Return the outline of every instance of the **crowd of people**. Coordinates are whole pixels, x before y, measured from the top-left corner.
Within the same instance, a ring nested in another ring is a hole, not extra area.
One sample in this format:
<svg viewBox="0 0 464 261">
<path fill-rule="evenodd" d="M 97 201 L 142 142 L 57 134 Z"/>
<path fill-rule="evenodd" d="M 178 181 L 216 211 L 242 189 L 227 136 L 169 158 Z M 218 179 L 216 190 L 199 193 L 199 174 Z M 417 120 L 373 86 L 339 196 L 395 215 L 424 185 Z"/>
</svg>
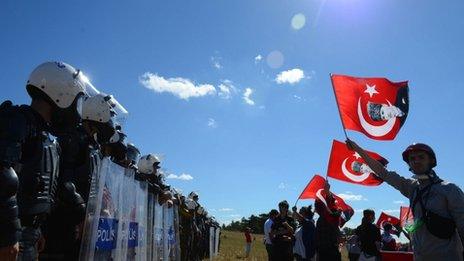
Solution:
<svg viewBox="0 0 464 261">
<path fill-rule="evenodd" d="M 293 212 L 289 214 L 289 205 L 286 200 L 279 203 L 279 210 L 274 209 L 269 212 L 269 218 L 264 225 L 264 242 L 268 255 L 268 260 L 309 260 L 332 261 L 341 260 L 341 247 L 345 246 L 348 251 L 350 261 L 357 260 L 382 260 L 381 251 L 400 251 L 413 252 L 409 260 L 463 260 L 464 218 L 464 194 L 458 186 L 440 179 L 433 169 L 437 164 L 435 152 L 428 146 L 424 144 L 414 144 L 406 148 L 402 155 L 413 174 L 413 178 L 405 178 L 394 172 L 388 172 L 381 163 L 372 158 L 360 147 L 354 141 L 348 140 L 347 146 L 358 153 L 375 173 L 380 178 L 398 190 L 405 196 L 409 198 L 413 216 L 413 223 L 403 227 L 394 226 L 390 223 L 386 222 L 379 227 L 374 223 L 376 219 L 374 209 L 364 209 L 361 224 L 355 229 L 353 235 L 344 235 L 341 231 L 341 211 L 332 204 L 335 199 L 330 191 L 330 186 L 327 181 L 324 188 L 325 202 L 318 198 L 314 201 L 314 212 L 312 206 L 302 207 L 297 211 L 296 206 L 292 208 Z M 410 244 L 400 244 L 393 235 L 399 236 L 402 231 L 409 240 Z M 314 213 L 318 214 L 317 222 L 313 220 Z"/>
<path fill-rule="evenodd" d="M 198 193 L 192 192 L 186 197 L 166 183 L 160 169 L 161 159 L 152 153 L 141 156 L 139 149 L 133 144 L 126 142 L 127 136 L 122 127 L 122 119 L 128 112 L 113 96 L 102 93 L 93 86 L 82 71 L 62 62 L 45 62 L 34 69 L 27 80 L 26 89 L 32 101 L 29 105 L 14 105 L 10 100 L 0 104 L 0 260 L 77 260 L 82 255 L 83 237 L 87 228 L 96 229 L 89 225 L 89 205 L 101 204 L 101 217 L 108 207 L 112 197 L 110 184 L 99 182 L 102 161 L 107 158 L 113 163 L 134 173 L 131 181 L 146 185 L 147 198 L 151 198 L 151 203 L 144 202 L 143 206 L 149 208 L 143 213 L 148 213 L 144 221 L 150 228 L 154 221 L 153 206 L 175 207 L 178 214 L 176 227 L 181 253 L 177 260 L 201 260 L 209 256 L 210 246 L 210 227 L 219 228 L 218 224 L 200 204 Z M 152 238 L 152 244 L 157 240 L 152 231 L 141 230 L 147 228 L 140 225 L 137 232 Z M 95 255 L 93 259 L 114 260 L 113 256 L 109 255 Z M 153 256 L 141 257 L 136 260 L 152 260 Z M 103 228 L 99 223 L 98 230 L 108 229 L 110 233 L 114 228 Z M 114 234 L 109 233 L 108 240 L 113 240 Z M 128 254 L 127 259 L 134 259 L 135 255 Z M 124 183 L 117 186 L 131 189 Z M 91 251 L 98 247 L 90 245 Z M 108 248 L 116 247 L 114 242 Z M 134 210 L 128 214 L 135 216 Z M 173 236 L 169 240 L 176 241 Z"/>
</svg>

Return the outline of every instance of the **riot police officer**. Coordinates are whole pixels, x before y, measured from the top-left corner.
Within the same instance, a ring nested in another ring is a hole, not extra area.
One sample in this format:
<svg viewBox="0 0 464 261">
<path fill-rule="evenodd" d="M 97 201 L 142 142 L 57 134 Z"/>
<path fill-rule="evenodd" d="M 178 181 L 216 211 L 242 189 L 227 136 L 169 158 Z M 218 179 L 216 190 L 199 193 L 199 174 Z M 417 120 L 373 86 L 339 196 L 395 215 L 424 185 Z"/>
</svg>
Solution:
<svg viewBox="0 0 464 261">
<path fill-rule="evenodd" d="M 58 138 L 61 150 L 60 167 L 60 173 L 58 184 L 56 205 L 50 217 L 46 227 L 47 242 L 45 253 L 41 255 L 42 259 L 74 260 L 78 258 L 86 207 L 88 201 L 92 179 L 96 180 L 102 155 L 99 149 L 99 143 L 106 144 L 114 133 L 113 118 L 116 114 L 114 107 L 119 103 L 111 96 L 99 93 L 93 96 L 85 97 L 83 104 L 82 123 L 75 126 L 70 126 L 69 130 L 61 134 Z"/>
<path fill-rule="evenodd" d="M 62 132 L 68 124 L 75 124 L 80 120 L 82 109 L 82 101 L 85 94 L 85 83 L 87 79 L 80 71 L 65 63 L 59 62 L 46 62 L 35 68 L 27 81 L 26 89 L 32 100 L 30 105 L 13 106 L 9 100 L 0 105 L 0 252 L 0 260 L 14 259 L 18 250 L 18 241 L 21 248 L 19 258 L 25 260 L 32 260 L 37 258 L 37 252 L 36 245 L 40 237 L 40 227 L 46 215 L 52 207 L 57 181 L 58 174 L 59 152 L 57 143 L 50 135 Z"/>
</svg>

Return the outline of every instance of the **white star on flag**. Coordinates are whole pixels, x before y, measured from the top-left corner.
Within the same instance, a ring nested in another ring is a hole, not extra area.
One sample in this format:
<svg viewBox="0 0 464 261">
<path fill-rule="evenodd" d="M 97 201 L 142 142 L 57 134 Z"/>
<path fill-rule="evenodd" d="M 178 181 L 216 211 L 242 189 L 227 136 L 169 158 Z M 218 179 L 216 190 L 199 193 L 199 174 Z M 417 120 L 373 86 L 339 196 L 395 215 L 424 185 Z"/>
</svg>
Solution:
<svg viewBox="0 0 464 261">
<path fill-rule="evenodd" d="M 359 159 L 361 156 L 356 152 L 352 155 L 357 159 Z"/>
<path fill-rule="evenodd" d="M 374 94 L 378 94 L 379 92 L 375 89 L 376 85 L 369 86 L 371 85 L 367 84 L 366 85 L 366 91 L 365 89 L 364 93 L 368 93 L 370 96 L 371 99 Z"/>
</svg>

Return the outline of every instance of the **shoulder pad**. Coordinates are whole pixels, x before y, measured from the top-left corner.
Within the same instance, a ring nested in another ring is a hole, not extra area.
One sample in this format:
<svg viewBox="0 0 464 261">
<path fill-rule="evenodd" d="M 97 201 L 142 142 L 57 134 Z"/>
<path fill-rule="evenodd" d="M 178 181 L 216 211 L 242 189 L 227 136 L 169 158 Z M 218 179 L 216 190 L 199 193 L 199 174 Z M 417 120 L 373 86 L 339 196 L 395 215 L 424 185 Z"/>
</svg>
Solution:
<svg viewBox="0 0 464 261">
<path fill-rule="evenodd" d="M 21 156 L 21 151 L 22 145 L 25 141 L 32 133 L 34 129 L 33 119 L 30 119 L 19 106 L 13 106 L 11 102 L 7 101 L 0 105 L 0 161 L 9 165 L 18 161 Z"/>
<path fill-rule="evenodd" d="M 35 129 L 34 124 L 34 115 L 24 108 L 28 106 L 12 106 L 11 102 L 7 101 L 0 105 L 0 139 L 6 138 L 21 142 L 25 140 L 27 137 L 33 133 Z"/>
</svg>

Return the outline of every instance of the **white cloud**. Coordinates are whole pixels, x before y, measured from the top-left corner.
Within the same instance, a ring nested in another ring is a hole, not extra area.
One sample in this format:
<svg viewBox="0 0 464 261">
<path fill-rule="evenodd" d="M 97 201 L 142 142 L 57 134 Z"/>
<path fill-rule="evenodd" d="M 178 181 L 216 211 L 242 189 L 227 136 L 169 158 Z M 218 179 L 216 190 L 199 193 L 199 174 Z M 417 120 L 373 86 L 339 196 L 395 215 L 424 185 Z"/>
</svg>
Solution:
<svg viewBox="0 0 464 261">
<path fill-rule="evenodd" d="M 397 200 L 392 203 L 398 204 L 402 204 L 406 203 L 402 200 Z"/>
<path fill-rule="evenodd" d="M 219 89 L 218 96 L 223 99 L 229 99 L 231 98 L 233 94 L 237 93 L 237 90 L 233 84 L 232 81 L 228 80 L 224 80 L 218 87 Z"/>
<path fill-rule="evenodd" d="M 342 193 L 340 194 L 336 194 L 340 197 L 345 200 L 350 201 L 356 201 L 367 200 L 364 196 L 360 195 L 358 195 L 350 193 L 347 192 L 346 194 Z"/>
<path fill-rule="evenodd" d="M 236 218 L 238 218 L 242 216 L 241 214 L 232 214 L 230 215 L 229 216 L 229 217 Z"/>
<path fill-rule="evenodd" d="M 219 70 L 220 69 L 224 68 L 223 67 L 220 62 L 222 59 L 221 57 L 217 56 L 212 56 L 211 58 L 211 62 L 213 66 L 214 67 Z"/>
<path fill-rule="evenodd" d="M 253 92 L 253 89 L 249 88 L 246 88 L 244 93 L 243 96 L 243 100 L 249 105 L 253 105 L 251 106 L 255 105 L 255 102 L 251 99 L 250 95 L 251 96 Z"/>
<path fill-rule="evenodd" d="M 216 119 L 210 118 L 208 120 L 207 126 L 208 124 L 208 127 L 213 128 L 217 128 L 218 126 L 217 122 L 214 120 Z"/>
<path fill-rule="evenodd" d="M 254 59 L 255 63 L 256 64 L 260 62 L 263 58 L 259 53 Z"/>
<path fill-rule="evenodd" d="M 149 72 L 145 72 L 139 79 L 139 82 L 145 87 L 158 93 L 168 92 L 182 99 L 187 100 L 193 97 L 200 97 L 208 95 L 213 95 L 217 92 L 214 86 L 210 84 L 203 84 L 195 85 L 191 80 L 183 78 L 165 78 Z"/>
<path fill-rule="evenodd" d="M 231 208 L 221 208 L 219 209 L 218 210 L 218 211 L 223 212 L 229 212 L 235 210 Z"/>
<path fill-rule="evenodd" d="M 284 183 L 282 181 L 278 186 L 279 189 L 283 190 L 287 189 L 288 186 Z"/>
<path fill-rule="evenodd" d="M 183 173 L 183 174 L 180 175 L 170 174 L 165 178 L 168 179 L 175 179 L 182 180 L 186 181 L 193 180 L 193 177 L 191 175 Z"/>
<path fill-rule="evenodd" d="M 305 79 L 305 75 L 303 70 L 297 68 L 289 70 L 280 72 L 276 77 L 275 81 L 279 84 L 289 83 L 290 84 L 294 84 L 300 82 L 304 77 Z"/>
<path fill-rule="evenodd" d="M 381 210 L 382 212 L 391 213 L 398 213 L 401 211 L 398 209 L 387 209 L 385 210 Z"/>
</svg>

